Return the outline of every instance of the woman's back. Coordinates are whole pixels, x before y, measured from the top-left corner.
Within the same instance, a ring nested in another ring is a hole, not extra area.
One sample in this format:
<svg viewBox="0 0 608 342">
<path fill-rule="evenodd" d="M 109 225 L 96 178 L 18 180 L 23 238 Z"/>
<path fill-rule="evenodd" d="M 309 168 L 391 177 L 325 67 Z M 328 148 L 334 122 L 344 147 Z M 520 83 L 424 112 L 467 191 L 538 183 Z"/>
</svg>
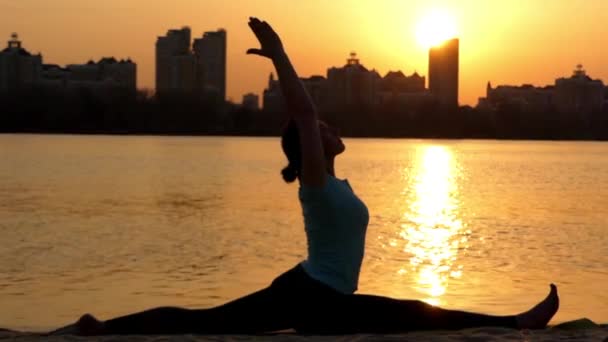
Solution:
<svg viewBox="0 0 608 342">
<path fill-rule="evenodd" d="M 301 264 L 309 275 L 343 293 L 354 293 L 357 289 L 360 268 L 364 254 L 365 238 L 369 217 L 367 207 L 354 193 L 346 180 L 339 180 L 332 176 L 328 176 L 325 186 L 321 188 L 310 187 L 302 185 L 299 191 L 300 200 L 302 207 L 308 243 L 308 259 Z"/>
</svg>

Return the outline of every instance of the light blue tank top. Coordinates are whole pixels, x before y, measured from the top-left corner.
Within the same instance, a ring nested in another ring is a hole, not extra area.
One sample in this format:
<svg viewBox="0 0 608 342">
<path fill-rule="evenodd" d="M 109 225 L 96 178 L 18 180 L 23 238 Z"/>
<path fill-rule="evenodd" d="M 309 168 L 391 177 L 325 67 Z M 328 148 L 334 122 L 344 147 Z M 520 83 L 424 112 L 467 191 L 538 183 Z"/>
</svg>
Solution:
<svg viewBox="0 0 608 342">
<path fill-rule="evenodd" d="M 299 196 L 302 207 L 308 244 L 308 258 L 300 264 L 311 277 L 320 281 L 345 294 L 353 294 L 357 289 L 359 275 L 364 253 L 366 232 L 369 219 L 367 207 L 354 193 L 346 180 L 339 180 L 332 176 L 328 176 L 325 186 L 321 188 L 317 188 L 301 185 L 299 191 Z"/>
</svg>

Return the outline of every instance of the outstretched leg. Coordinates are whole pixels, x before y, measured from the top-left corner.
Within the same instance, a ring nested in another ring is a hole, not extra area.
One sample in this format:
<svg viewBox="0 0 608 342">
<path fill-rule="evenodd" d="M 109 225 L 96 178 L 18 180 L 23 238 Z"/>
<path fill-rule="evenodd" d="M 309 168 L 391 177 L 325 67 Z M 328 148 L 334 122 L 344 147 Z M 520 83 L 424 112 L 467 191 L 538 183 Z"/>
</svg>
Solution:
<svg viewBox="0 0 608 342">
<path fill-rule="evenodd" d="M 547 298 L 529 311 L 519 315 L 505 316 L 497 316 L 443 309 L 415 300 L 400 300 L 384 297 L 368 295 L 353 295 L 337 298 L 331 309 L 325 311 L 310 325 L 297 331 L 334 334 L 353 333 L 395 333 L 419 330 L 452 330 L 488 326 L 535 329 L 544 328 L 549 321 L 557 311 L 559 304 L 556 287 L 551 284 L 551 291 Z"/>
<path fill-rule="evenodd" d="M 133 335 L 156 334 L 223 334 L 228 333 L 239 334 L 247 334 L 268 332 L 292 328 L 293 320 L 285 297 L 282 292 L 272 287 L 264 289 L 220 306 L 208 309 L 199 309 L 195 310 L 175 307 L 160 307 L 108 320 L 103 322 L 96 319 L 89 314 L 82 316 L 76 324 L 59 329 L 50 334 L 70 334 L 90 336 L 95 335 Z"/>
<path fill-rule="evenodd" d="M 271 287 L 269 287 L 244 297 L 214 308 L 193 310 L 167 307 L 154 309 L 130 315 L 109 320 L 104 323 L 105 334 L 178 334 L 191 333 L 206 334 L 239 333 L 246 334 L 267 332 L 291 328 L 291 319 L 285 299 L 280 293 Z"/>
<path fill-rule="evenodd" d="M 311 280 L 299 265 L 275 279 L 269 287 L 215 308 L 194 310 L 174 307 L 161 307 L 108 320 L 104 322 L 100 321 L 88 314 L 81 317 L 77 323 L 54 331 L 49 334 L 103 335 L 114 334 L 120 335 L 131 334 L 186 334 L 190 333 L 205 334 L 249 334 L 269 332 L 294 328 L 296 322 L 300 321 L 303 316 L 302 310 L 297 310 L 309 301 L 304 298 L 317 299 L 316 292 L 323 294 Z"/>
</svg>

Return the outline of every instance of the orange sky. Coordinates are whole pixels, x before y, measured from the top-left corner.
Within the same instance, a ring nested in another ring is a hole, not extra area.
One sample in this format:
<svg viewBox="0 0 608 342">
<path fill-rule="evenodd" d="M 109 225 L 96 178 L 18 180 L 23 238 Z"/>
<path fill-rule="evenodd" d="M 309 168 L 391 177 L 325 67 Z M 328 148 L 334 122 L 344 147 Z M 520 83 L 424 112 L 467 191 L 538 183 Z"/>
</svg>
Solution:
<svg viewBox="0 0 608 342">
<path fill-rule="evenodd" d="M 214 0 L 108 0 L 100 1 L 66 0 L 0 0 L 0 39 L 7 40 L 12 32 L 18 32 L 26 48 L 32 52 L 43 52 L 44 62 L 58 64 L 81 63 L 104 56 L 130 57 L 139 64 L 138 87 L 154 87 L 154 44 L 158 35 L 164 35 L 167 29 L 189 25 L 196 36 L 221 27 L 228 31 L 228 96 L 238 103 L 245 92 L 261 93 L 273 65 L 265 60 L 244 54 L 245 49 L 257 45 L 246 24 L 248 16 L 255 15 L 269 21 L 281 35 L 288 51 L 301 76 L 326 73 L 327 67 L 343 65 L 351 49 L 358 53 L 364 65 L 377 69 L 383 76 L 387 71 L 400 69 L 407 74 L 417 71 L 427 75 L 427 51 L 416 40 L 415 28 L 421 16 L 431 8 L 440 8 L 454 16 L 461 40 L 460 103 L 475 105 L 478 97 L 484 95 L 486 82 L 490 80 L 494 84 L 514 84 L 529 83 L 540 85 L 552 83 L 556 77 L 570 74 L 576 64 L 582 63 L 592 77 L 608 81 L 608 0 L 469 0 L 453 1 L 365 0 Z"/>
</svg>

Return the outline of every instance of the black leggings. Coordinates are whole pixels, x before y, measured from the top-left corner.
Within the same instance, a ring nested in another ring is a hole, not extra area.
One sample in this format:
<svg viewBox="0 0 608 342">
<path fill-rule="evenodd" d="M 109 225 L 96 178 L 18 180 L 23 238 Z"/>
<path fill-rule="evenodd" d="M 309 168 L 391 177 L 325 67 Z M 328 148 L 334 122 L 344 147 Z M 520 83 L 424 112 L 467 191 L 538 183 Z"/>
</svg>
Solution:
<svg viewBox="0 0 608 342">
<path fill-rule="evenodd" d="M 495 316 L 441 309 L 416 300 L 399 300 L 385 297 L 355 294 L 349 295 L 341 294 L 330 287 L 312 278 L 299 265 L 275 279 L 269 287 L 236 300 L 214 308 L 193 310 L 180 308 L 166 307 L 157 308 L 105 321 L 105 334 L 252 334 L 294 329 L 299 333 L 318 334 L 389 333 L 397 333 L 417 330 L 458 329 L 486 326 L 493 326 L 517 328 L 516 316 Z"/>
</svg>

